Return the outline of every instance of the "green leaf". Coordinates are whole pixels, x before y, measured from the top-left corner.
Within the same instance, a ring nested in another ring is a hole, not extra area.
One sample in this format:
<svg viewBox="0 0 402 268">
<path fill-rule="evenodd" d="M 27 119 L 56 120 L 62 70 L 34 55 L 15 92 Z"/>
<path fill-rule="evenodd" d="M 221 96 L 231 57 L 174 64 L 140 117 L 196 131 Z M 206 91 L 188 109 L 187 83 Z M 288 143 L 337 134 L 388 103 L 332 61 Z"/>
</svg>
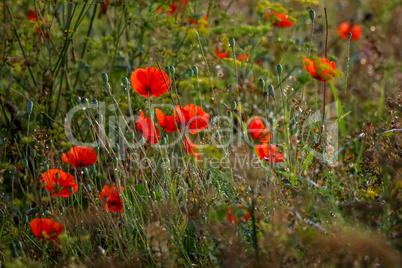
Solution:
<svg viewBox="0 0 402 268">
<path fill-rule="evenodd" d="M 147 192 L 146 188 L 142 185 L 136 185 L 135 188 L 136 191 L 140 196 L 145 197 L 147 196 Z"/>
</svg>

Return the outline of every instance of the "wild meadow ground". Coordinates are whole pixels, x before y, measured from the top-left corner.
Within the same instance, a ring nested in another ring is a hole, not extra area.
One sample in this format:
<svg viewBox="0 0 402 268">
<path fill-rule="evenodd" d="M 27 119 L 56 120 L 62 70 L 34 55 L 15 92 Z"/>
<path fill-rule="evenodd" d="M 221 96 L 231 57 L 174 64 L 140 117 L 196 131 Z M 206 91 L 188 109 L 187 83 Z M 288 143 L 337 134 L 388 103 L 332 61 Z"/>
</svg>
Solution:
<svg viewBox="0 0 402 268">
<path fill-rule="evenodd" d="M 0 6 L 0 267 L 333 267 L 402 267 L 402 119 L 401 65 L 402 3 L 398 0 L 296 0 L 278 1 L 240 0 L 104 0 L 15 0 L 2 0 Z"/>
</svg>

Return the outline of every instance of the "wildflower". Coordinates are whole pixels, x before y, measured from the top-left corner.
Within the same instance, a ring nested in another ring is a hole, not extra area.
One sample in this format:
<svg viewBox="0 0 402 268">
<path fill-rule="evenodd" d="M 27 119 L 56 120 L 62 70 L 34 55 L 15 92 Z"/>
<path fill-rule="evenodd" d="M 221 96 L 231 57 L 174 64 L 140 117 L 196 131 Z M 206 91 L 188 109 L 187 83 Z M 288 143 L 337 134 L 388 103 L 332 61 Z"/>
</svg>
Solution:
<svg viewBox="0 0 402 268">
<path fill-rule="evenodd" d="M 248 132 L 254 141 L 259 142 L 269 142 L 272 137 L 272 134 L 270 134 L 267 128 L 262 121 L 257 115 L 253 120 L 251 123 L 249 117 L 248 120 Z"/>
<path fill-rule="evenodd" d="M 283 28 L 291 27 L 295 25 L 296 19 L 286 14 L 282 14 L 277 12 L 272 12 L 268 13 L 268 11 L 265 15 L 266 18 L 270 20 L 271 23 L 275 26 L 277 26 Z"/>
<path fill-rule="evenodd" d="M 49 241 L 53 241 L 56 240 L 59 235 L 63 233 L 65 226 L 53 220 L 49 219 L 44 219 L 34 218 L 30 223 L 31 229 L 35 237 L 39 239 L 45 239 Z"/>
<path fill-rule="evenodd" d="M 105 0 L 101 3 L 100 10 L 98 16 L 99 19 L 103 14 L 106 14 L 108 6 L 109 6 L 109 0 Z"/>
<path fill-rule="evenodd" d="M 179 5 L 177 1 L 173 1 L 169 8 L 170 8 L 169 10 L 164 13 L 168 14 L 175 14 L 178 6 Z M 185 4 L 186 4 L 187 0 L 181 0 L 181 7 L 180 12 L 183 12 Z M 163 11 L 162 8 L 159 8 L 158 11 L 158 13 L 161 13 Z"/>
<path fill-rule="evenodd" d="M 112 187 L 105 185 L 102 190 L 100 194 L 100 199 L 101 197 L 102 202 L 106 202 L 106 206 L 107 206 L 109 211 L 112 212 L 119 212 L 123 211 L 123 204 L 122 200 L 120 196 L 120 190 L 124 192 L 124 188 L 122 185 L 119 190 L 118 186 L 116 185 Z M 105 210 L 105 203 L 101 209 Z"/>
<path fill-rule="evenodd" d="M 231 206 L 228 209 L 226 220 L 231 223 L 239 223 L 248 221 L 251 217 L 251 215 L 247 208 L 245 208 L 241 205 L 243 204 L 237 204 L 239 205 Z"/>
<path fill-rule="evenodd" d="M 242 60 L 247 61 L 248 61 L 248 57 L 249 59 L 248 55 L 244 54 L 239 54 L 238 56 L 238 60 L 240 61 L 244 61 Z"/>
<path fill-rule="evenodd" d="M 379 196 L 376 190 L 369 188 L 367 191 L 367 196 L 371 199 L 379 198 L 377 197 Z"/>
<path fill-rule="evenodd" d="M 73 193 L 77 192 L 78 186 L 75 181 L 75 177 L 70 174 L 58 169 L 51 169 L 43 173 L 42 178 L 40 181 L 41 183 L 46 182 L 46 188 L 51 194 L 53 196 L 69 197 Z M 70 191 L 70 187 L 72 187 L 72 191 Z"/>
<path fill-rule="evenodd" d="M 143 111 L 141 111 L 139 119 L 137 125 L 138 131 L 139 129 L 142 133 L 144 138 L 146 138 L 150 143 L 155 144 L 160 140 L 160 134 L 159 130 L 149 117 L 145 117 Z"/>
<path fill-rule="evenodd" d="M 218 52 L 218 49 L 216 48 L 215 47 L 214 51 L 217 57 L 221 59 L 227 58 L 229 57 L 229 53 L 227 52 Z"/>
<path fill-rule="evenodd" d="M 321 81 L 326 81 L 341 75 L 340 71 L 336 70 L 336 64 L 332 61 L 327 60 L 329 59 L 323 58 L 314 57 L 312 61 L 311 59 L 305 58 L 303 62 L 305 69 L 309 71 L 309 72 L 312 77 Z"/>
<path fill-rule="evenodd" d="M 31 22 L 36 22 L 38 21 L 37 16 L 35 11 L 31 10 L 28 12 L 27 19 Z"/>
<path fill-rule="evenodd" d="M 255 149 L 259 158 L 265 161 L 276 163 L 282 162 L 284 161 L 284 157 L 282 153 L 278 153 L 278 150 L 276 146 L 275 145 L 271 145 L 267 143 L 263 143 L 255 146 Z"/>
<path fill-rule="evenodd" d="M 348 22 L 345 22 L 341 23 L 338 29 L 338 33 L 342 39 L 348 40 L 348 33 L 350 32 L 352 35 L 350 40 L 353 41 L 359 40 L 362 36 L 362 31 L 360 26 L 356 24 L 350 25 L 352 24 Z"/>
<path fill-rule="evenodd" d="M 64 154 L 62 157 L 62 161 L 75 167 L 76 168 L 85 167 L 89 167 L 91 164 L 95 164 L 97 161 L 97 155 L 95 152 L 94 148 L 87 148 L 83 146 L 76 146 L 71 148 L 69 152 Z"/>
<path fill-rule="evenodd" d="M 196 144 L 194 144 L 192 140 L 191 141 L 187 135 L 185 135 L 184 144 L 183 148 L 188 154 L 193 155 L 199 162 L 201 159 L 201 155 L 199 154 L 199 150 Z"/>
<path fill-rule="evenodd" d="M 198 15 L 198 18 L 194 18 L 190 16 L 188 17 L 187 18 L 187 23 L 190 24 L 197 25 L 199 22 L 199 25 L 205 28 L 207 25 L 207 21 L 208 19 L 206 14 L 204 13 L 200 15 Z"/>
<path fill-rule="evenodd" d="M 134 71 L 131 76 L 131 83 L 135 92 L 147 98 L 151 95 L 155 97 L 161 96 L 161 95 L 165 94 L 168 90 L 165 83 L 169 84 L 169 78 L 164 70 L 160 70 L 154 67 L 148 67 L 146 68 L 139 68 Z"/>
<path fill-rule="evenodd" d="M 208 127 L 209 119 L 210 118 L 209 114 L 204 111 L 201 107 L 194 104 L 188 104 L 184 108 L 177 105 L 174 111 L 174 116 L 165 116 L 161 110 L 157 109 L 155 110 L 157 118 L 159 124 L 165 131 L 170 132 L 175 132 L 182 130 L 181 126 L 184 127 L 189 127 L 189 131 L 191 134 L 195 134 L 199 132 Z"/>
<path fill-rule="evenodd" d="M 38 37 L 39 39 L 42 38 L 42 33 L 43 27 L 41 31 L 41 24 L 47 24 L 46 23 L 46 19 L 43 19 L 43 22 L 41 23 L 38 20 L 38 19 L 37 15 L 35 11 L 31 10 L 30 12 L 29 10 L 27 17 L 28 21 L 35 24 L 35 28 L 34 30 L 37 34 L 38 32 Z M 45 34 L 45 39 L 48 41 L 50 38 L 49 34 L 47 31 Z M 51 28 L 53 28 L 52 26 Z"/>
</svg>

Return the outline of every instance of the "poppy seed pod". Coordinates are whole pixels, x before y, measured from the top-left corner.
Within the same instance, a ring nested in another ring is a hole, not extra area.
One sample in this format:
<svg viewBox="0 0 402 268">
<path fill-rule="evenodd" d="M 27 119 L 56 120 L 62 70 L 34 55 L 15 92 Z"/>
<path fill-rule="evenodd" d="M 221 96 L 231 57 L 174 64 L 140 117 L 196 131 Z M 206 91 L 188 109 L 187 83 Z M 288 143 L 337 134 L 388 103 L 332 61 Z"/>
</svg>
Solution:
<svg viewBox="0 0 402 268">
<path fill-rule="evenodd" d="M 259 79 L 258 84 L 258 86 L 262 89 L 266 88 L 265 87 L 265 81 L 263 79 Z"/>
<path fill-rule="evenodd" d="M 103 123 L 103 114 L 99 113 L 96 115 L 96 118 L 99 123 Z"/>
<path fill-rule="evenodd" d="M 193 65 L 192 69 L 194 73 L 194 74 L 197 78 L 199 73 L 198 67 L 194 66 Z"/>
<path fill-rule="evenodd" d="M 192 69 L 190 67 L 187 72 L 187 73 L 190 79 L 191 78 L 194 76 L 194 73 Z"/>
<path fill-rule="evenodd" d="M 123 77 L 122 80 L 122 84 L 123 82 L 124 87 L 128 87 L 129 83 L 128 78 L 127 77 Z"/>
<path fill-rule="evenodd" d="M 33 106 L 33 102 L 32 101 L 28 101 L 27 104 L 27 112 L 29 116 L 32 114 Z"/>
<path fill-rule="evenodd" d="M 170 73 L 171 75 L 175 74 L 175 67 L 174 66 L 170 66 L 169 71 L 170 69 Z"/>
<path fill-rule="evenodd" d="M 235 39 L 233 38 L 229 38 L 229 46 L 233 48 L 235 47 Z"/>
<path fill-rule="evenodd" d="M 276 67 L 278 75 L 281 75 L 283 70 L 283 69 L 282 65 L 278 64 Z"/>
<path fill-rule="evenodd" d="M 235 110 L 237 106 L 235 101 L 232 101 L 231 104 L 231 110 Z"/>
<path fill-rule="evenodd" d="M 312 21 L 314 21 L 315 17 L 315 11 L 314 10 L 310 10 L 309 12 L 309 16 Z"/>
<path fill-rule="evenodd" d="M 28 167 L 28 163 L 27 159 L 23 159 L 22 162 L 23 167 L 26 167 L 24 168 Z"/>
<path fill-rule="evenodd" d="M 109 82 L 108 81 L 108 75 L 106 73 L 102 73 L 102 79 L 104 82 L 105 83 Z"/>
<path fill-rule="evenodd" d="M 75 96 L 74 98 L 74 102 L 78 105 L 81 104 L 81 98 L 79 96 Z"/>
<path fill-rule="evenodd" d="M 350 31 L 347 35 L 348 40 L 351 40 L 352 36 L 352 34 Z"/>
<path fill-rule="evenodd" d="M 271 85 L 269 85 L 268 88 L 268 92 L 271 97 L 275 100 L 275 94 L 274 87 Z"/>
</svg>

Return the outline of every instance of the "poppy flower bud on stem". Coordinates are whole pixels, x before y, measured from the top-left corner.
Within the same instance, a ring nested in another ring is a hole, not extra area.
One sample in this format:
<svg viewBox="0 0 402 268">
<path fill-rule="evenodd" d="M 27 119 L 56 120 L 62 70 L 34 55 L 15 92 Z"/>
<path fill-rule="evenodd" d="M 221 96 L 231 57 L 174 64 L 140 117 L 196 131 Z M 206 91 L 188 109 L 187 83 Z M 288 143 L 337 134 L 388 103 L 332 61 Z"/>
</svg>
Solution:
<svg viewBox="0 0 402 268">
<path fill-rule="evenodd" d="M 122 80 L 123 86 L 127 88 L 129 84 L 128 78 L 127 77 L 123 77 Z"/>
<path fill-rule="evenodd" d="M 259 79 L 258 84 L 259 88 L 260 87 L 263 91 L 265 87 L 265 81 L 263 79 Z"/>
<path fill-rule="evenodd" d="M 57 180 L 60 178 L 60 174 L 58 173 L 56 173 L 55 176 Z"/>
<path fill-rule="evenodd" d="M 170 68 L 170 73 L 171 75 L 175 74 L 175 67 L 174 66 L 170 66 L 169 70 Z"/>
<path fill-rule="evenodd" d="M 352 36 L 352 34 L 350 31 L 347 35 L 348 40 L 351 40 Z"/>
<path fill-rule="evenodd" d="M 23 159 L 22 162 L 23 167 L 26 167 L 24 168 L 28 167 L 28 163 L 27 159 Z"/>
<path fill-rule="evenodd" d="M 47 210 L 44 211 L 45 215 L 49 216 L 53 214 L 49 211 Z"/>
<path fill-rule="evenodd" d="M 96 154 L 99 154 L 100 150 L 100 148 L 99 147 L 95 147 L 94 150 Z"/>
<path fill-rule="evenodd" d="M 117 142 L 113 147 L 114 152 L 117 153 L 119 152 L 119 145 Z"/>
<path fill-rule="evenodd" d="M 113 157 L 113 163 L 116 167 L 118 164 L 118 158 L 117 157 Z"/>
<path fill-rule="evenodd" d="M 309 16 L 312 21 L 314 21 L 315 17 L 315 15 L 316 15 L 314 10 L 310 10 L 309 12 Z"/>
<path fill-rule="evenodd" d="M 81 103 L 81 98 L 79 96 L 75 96 L 74 98 L 74 102 L 78 105 L 82 104 Z"/>
<path fill-rule="evenodd" d="M 192 69 L 190 67 L 187 72 L 190 79 L 191 78 L 194 76 L 194 73 Z"/>
<path fill-rule="evenodd" d="M 278 75 L 280 76 L 282 73 L 283 69 L 282 65 L 278 64 L 276 67 Z"/>
<path fill-rule="evenodd" d="M 133 132 L 130 132 L 129 135 L 129 141 L 132 142 L 134 141 L 135 136 Z"/>
<path fill-rule="evenodd" d="M 75 193 L 74 192 L 74 189 L 71 185 L 68 189 L 71 194 Z"/>
<path fill-rule="evenodd" d="M 88 98 L 85 97 L 81 99 L 81 103 L 85 105 L 89 105 L 89 101 Z"/>
<path fill-rule="evenodd" d="M 31 150 L 30 152 L 30 156 L 31 158 L 35 158 L 36 156 L 36 151 L 35 150 Z"/>
<path fill-rule="evenodd" d="M 99 123 L 103 123 L 103 114 L 99 113 L 96 115 L 96 118 Z"/>
<path fill-rule="evenodd" d="M 235 47 L 235 39 L 233 38 L 229 38 L 229 46 L 233 48 Z"/>
<path fill-rule="evenodd" d="M 96 165 L 94 164 L 90 164 L 89 169 L 89 170 L 92 174 L 96 173 Z"/>
<path fill-rule="evenodd" d="M 105 83 L 105 89 L 108 91 L 110 91 L 110 87 L 111 88 L 109 83 Z"/>
<path fill-rule="evenodd" d="M 168 65 L 166 68 L 165 66 L 165 71 L 167 75 L 170 75 L 170 68 Z"/>
<path fill-rule="evenodd" d="M 235 110 L 237 106 L 235 101 L 232 101 L 231 104 L 231 109 L 234 110 Z"/>
<path fill-rule="evenodd" d="M 107 203 L 108 199 L 108 196 L 104 196 L 103 199 L 104 203 Z"/>
<path fill-rule="evenodd" d="M 89 191 L 87 192 L 92 192 L 92 188 L 90 184 L 86 184 L 86 189 Z"/>
<path fill-rule="evenodd" d="M 93 98 L 91 102 L 92 104 L 93 106 L 94 104 L 95 108 L 98 108 L 98 101 L 95 97 L 94 100 Z"/>
<path fill-rule="evenodd" d="M 46 164 L 44 166 L 45 171 L 48 171 L 49 170 L 49 166 L 50 165 Z"/>
<path fill-rule="evenodd" d="M 107 82 L 108 84 L 108 75 L 106 73 L 102 73 L 102 79 L 106 85 Z"/>
<path fill-rule="evenodd" d="M 27 112 L 29 116 L 32 114 L 33 106 L 33 102 L 32 101 L 28 101 L 27 104 Z"/>
<path fill-rule="evenodd" d="M 271 97 L 275 100 L 275 93 L 273 85 L 269 85 L 268 88 L 268 92 Z"/>
<path fill-rule="evenodd" d="M 83 167 L 82 170 L 84 174 L 85 177 L 90 177 L 89 174 L 89 172 L 87 168 L 85 167 Z"/>
<path fill-rule="evenodd" d="M 194 66 L 193 65 L 192 69 L 194 73 L 194 74 L 197 78 L 199 73 L 198 67 Z"/>
<path fill-rule="evenodd" d="M 264 91 L 263 94 L 264 99 L 267 104 L 269 100 L 269 93 L 266 91 Z"/>
</svg>

